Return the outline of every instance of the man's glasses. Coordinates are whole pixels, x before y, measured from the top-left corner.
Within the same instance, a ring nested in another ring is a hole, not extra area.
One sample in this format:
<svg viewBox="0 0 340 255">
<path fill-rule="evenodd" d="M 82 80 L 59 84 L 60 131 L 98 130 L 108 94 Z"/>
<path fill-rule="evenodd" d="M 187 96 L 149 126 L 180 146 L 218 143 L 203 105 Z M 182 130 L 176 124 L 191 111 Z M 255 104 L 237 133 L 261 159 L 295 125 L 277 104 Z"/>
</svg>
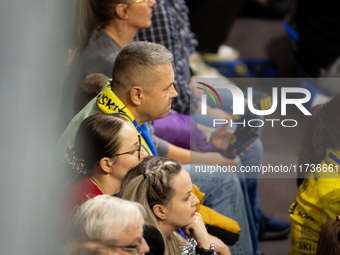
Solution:
<svg viewBox="0 0 340 255">
<path fill-rule="evenodd" d="M 126 152 L 113 155 L 112 158 L 115 157 L 127 154 L 132 154 L 136 152 L 137 150 L 138 154 L 138 159 L 140 160 L 141 143 L 141 138 L 139 134 L 138 137 L 138 147 L 130 151 Z"/>
</svg>

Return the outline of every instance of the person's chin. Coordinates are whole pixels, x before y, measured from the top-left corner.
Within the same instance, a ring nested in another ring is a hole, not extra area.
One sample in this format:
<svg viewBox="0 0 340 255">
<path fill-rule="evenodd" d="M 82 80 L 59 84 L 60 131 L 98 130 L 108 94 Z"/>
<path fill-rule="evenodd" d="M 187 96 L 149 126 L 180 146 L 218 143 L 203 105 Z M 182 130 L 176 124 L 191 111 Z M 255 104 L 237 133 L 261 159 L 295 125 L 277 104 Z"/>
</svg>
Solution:
<svg viewBox="0 0 340 255">
<path fill-rule="evenodd" d="M 151 25 L 152 24 L 151 19 L 146 22 L 144 27 L 142 28 L 149 28 Z"/>
<path fill-rule="evenodd" d="M 169 112 L 163 114 L 157 119 L 162 119 L 168 116 Z"/>
<path fill-rule="evenodd" d="M 161 119 L 167 117 L 170 111 L 171 107 L 171 106 L 167 109 L 161 114 L 156 118 L 153 119 Z"/>
<path fill-rule="evenodd" d="M 169 115 L 170 110 L 171 109 L 167 110 L 164 114 L 163 118 Z"/>
</svg>

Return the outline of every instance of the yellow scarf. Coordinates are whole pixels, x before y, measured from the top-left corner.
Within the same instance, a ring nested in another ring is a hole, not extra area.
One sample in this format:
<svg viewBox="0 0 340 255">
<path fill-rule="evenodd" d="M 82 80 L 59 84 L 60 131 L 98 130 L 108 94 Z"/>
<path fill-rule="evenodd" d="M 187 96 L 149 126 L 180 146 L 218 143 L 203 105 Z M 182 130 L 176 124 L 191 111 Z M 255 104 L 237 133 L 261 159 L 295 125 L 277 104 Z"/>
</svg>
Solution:
<svg viewBox="0 0 340 255">
<path fill-rule="evenodd" d="M 121 113 L 127 115 L 128 118 L 131 123 L 135 126 L 137 134 L 141 135 L 141 140 L 142 146 L 146 151 L 149 155 L 153 155 L 153 154 L 150 148 L 145 140 L 143 131 L 141 130 L 142 126 L 140 127 L 138 126 L 136 121 L 134 117 L 127 107 L 124 104 L 115 94 L 111 89 L 111 82 L 109 79 L 108 81 L 100 93 L 98 94 L 97 99 L 97 105 L 102 112 L 109 114 L 117 113 Z"/>
</svg>

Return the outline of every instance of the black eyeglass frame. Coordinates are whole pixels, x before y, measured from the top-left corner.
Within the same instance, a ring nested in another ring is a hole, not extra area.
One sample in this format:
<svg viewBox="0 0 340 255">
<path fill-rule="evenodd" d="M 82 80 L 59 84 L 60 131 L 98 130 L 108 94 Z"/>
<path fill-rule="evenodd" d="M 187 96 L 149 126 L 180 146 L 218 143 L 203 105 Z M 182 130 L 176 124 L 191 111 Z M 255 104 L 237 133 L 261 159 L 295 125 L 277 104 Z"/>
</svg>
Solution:
<svg viewBox="0 0 340 255">
<path fill-rule="evenodd" d="M 120 246 L 114 245 L 109 245 L 112 247 L 116 248 L 120 248 L 125 251 L 128 252 L 132 252 L 134 251 L 139 252 L 139 248 L 142 243 L 142 239 L 143 240 L 142 238 L 137 245 Z"/>
</svg>

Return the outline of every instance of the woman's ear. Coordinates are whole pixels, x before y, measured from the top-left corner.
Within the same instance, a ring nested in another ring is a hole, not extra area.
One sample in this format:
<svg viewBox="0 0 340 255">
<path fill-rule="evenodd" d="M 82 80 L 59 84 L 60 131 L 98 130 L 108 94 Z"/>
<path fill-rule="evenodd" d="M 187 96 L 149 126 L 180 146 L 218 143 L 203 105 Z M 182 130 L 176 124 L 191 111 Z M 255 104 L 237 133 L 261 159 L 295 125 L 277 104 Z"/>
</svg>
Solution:
<svg viewBox="0 0 340 255">
<path fill-rule="evenodd" d="M 138 86 L 135 86 L 131 88 L 130 93 L 130 98 L 133 104 L 137 106 L 141 105 L 141 102 L 143 94 L 143 90 L 142 88 Z"/>
<path fill-rule="evenodd" d="M 115 8 L 115 12 L 117 16 L 121 19 L 127 19 L 128 17 L 128 4 L 117 4 Z"/>
<path fill-rule="evenodd" d="M 102 170 L 106 173 L 108 174 L 112 172 L 112 169 L 113 163 L 112 159 L 108 158 L 109 157 L 105 157 L 103 158 L 99 161 L 99 165 Z"/>
<path fill-rule="evenodd" d="M 152 209 L 154 214 L 155 214 L 156 217 L 160 220 L 165 220 L 166 218 L 166 210 L 164 206 L 157 204 L 155 205 L 154 205 Z"/>
</svg>

